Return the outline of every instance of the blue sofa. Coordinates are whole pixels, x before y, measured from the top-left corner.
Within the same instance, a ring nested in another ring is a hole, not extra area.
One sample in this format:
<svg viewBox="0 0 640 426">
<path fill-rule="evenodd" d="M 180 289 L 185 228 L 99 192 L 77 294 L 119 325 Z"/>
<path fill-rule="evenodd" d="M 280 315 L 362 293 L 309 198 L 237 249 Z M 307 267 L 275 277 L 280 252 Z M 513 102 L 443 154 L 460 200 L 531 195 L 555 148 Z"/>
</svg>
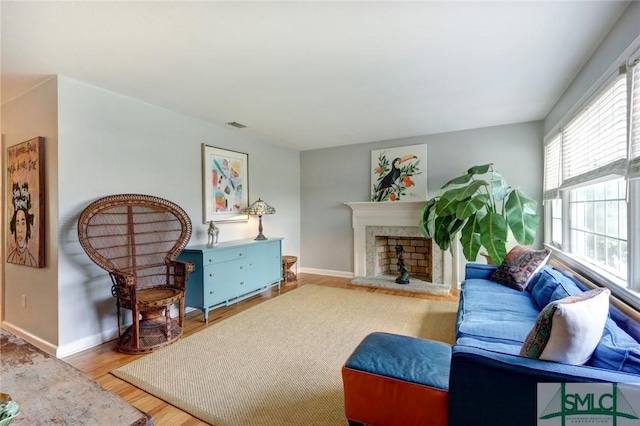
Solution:
<svg viewBox="0 0 640 426">
<path fill-rule="evenodd" d="M 489 280 L 496 266 L 471 263 L 467 265 L 465 279 L 462 283 L 456 329 L 456 342 L 453 346 L 449 384 L 449 425 L 495 426 L 516 424 L 533 426 L 537 424 L 537 383 L 587 382 L 640 383 L 640 324 L 612 305 L 602 338 L 590 360 L 583 366 L 570 365 L 519 356 L 522 343 L 533 326 L 540 311 L 548 302 L 586 290 L 585 286 L 561 271 L 545 266 L 531 281 L 524 291 L 519 291 Z"/>
</svg>

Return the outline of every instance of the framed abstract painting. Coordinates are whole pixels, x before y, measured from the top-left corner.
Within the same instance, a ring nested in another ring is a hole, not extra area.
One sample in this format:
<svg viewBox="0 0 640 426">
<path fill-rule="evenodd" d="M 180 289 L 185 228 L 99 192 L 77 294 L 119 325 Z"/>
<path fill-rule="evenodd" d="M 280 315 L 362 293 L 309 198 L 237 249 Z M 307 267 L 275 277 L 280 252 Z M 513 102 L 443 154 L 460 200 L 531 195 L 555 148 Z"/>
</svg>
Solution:
<svg viewBox="0 0 640 426">
<path fill-rule="evenodd" d="M 233 221 L 248 221 L 248 214 L 242 212 L 248 205 L 248 154 L 214 147 L 202 143 L 203 211 L 203 224 L 212 221 L 216 222 Z"/>
<path fill-rule="evenodd" d="M 371 150 L 371 186 L 370 201 L 377 202 L 427 201 L 427 144 L 416 145 L 375 150 Z"/>
<path fill-rule="evenodd" d="M 31 267 L 40 268 L 45 267 L 44 244 L 45 237 L 44 170 L 44 137 L 38 137 L 7 148 L 7 215 L 8 221 L 7 262 Z"/>
</svg>

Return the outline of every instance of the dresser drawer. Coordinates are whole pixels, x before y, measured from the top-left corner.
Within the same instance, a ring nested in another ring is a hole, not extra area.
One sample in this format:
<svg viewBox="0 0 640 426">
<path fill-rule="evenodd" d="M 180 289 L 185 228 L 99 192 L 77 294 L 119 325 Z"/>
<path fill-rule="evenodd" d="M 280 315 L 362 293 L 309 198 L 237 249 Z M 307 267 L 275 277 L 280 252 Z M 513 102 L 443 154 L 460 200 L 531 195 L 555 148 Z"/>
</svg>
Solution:
<svg viewBox="0 0 640 426">
<path fill-rule="evenodd" d="M 205 306 L 214 305 L 223 302 L 232 297 L 235 292 L 231 286 L 227 283 L 220 280 L 216 281 L 212 280 L 210 281 L 205 281 L 203 288 L 203 298 Z"/>
<path fill-rule="evenodd" d="M 239 248 L 234 248 L 222 250 L 218 250 L 204 253 L 204 258 L 203 260 L 204 266 L 211 265 L 234 260 L 243 259 L 246 257 L 246 249 L 243 247 L 237 247 Z"/>
<path fill-rule="evenodd" d="M 228 288 L 221 284 L 217 282 L 210 282 L 204 284 L 203 289 L 203 302 L 205 306 L 214 305 L 218 303 L 222 302 L 229 298 L 229 296 L 231 293 Z"/>
<path fill-rule="evenodd" d="M 245 275 L 248 268 L 246 260 L 238 260 L 240 261 L 228 262 L 221 264 L 217 264 L 205 266 L 203 270 L 203 279 L 204 283 L 213 282 L 239 283 Z"/>
</svg>

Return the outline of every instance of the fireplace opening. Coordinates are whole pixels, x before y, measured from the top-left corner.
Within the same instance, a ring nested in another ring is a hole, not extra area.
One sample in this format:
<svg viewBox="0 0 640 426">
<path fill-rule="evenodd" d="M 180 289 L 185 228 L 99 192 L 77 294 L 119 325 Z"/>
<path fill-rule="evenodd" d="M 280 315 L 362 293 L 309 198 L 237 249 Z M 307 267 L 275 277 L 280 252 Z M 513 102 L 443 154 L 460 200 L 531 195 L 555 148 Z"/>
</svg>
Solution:
<svg viewBox="0 0 640 426">
<path fill-rule="evenodd" d="M 417 225 L 422 217 L 421 212 L 425 202 L 353 202 L 345 203 L 352 209 L 353 241 L 353 284 L 433 294 L 449 294 L 452 286 L 457 282 L 456 264 L 449 251 L 442 251 L 438 245 L 428 240 L 426 248 L 417 248 L 426 241 L 422 233 Z M 424 268 L 415 270 L 409 273 L 410 282 L 406 284 L 395 283 L 401 273 L 398 269 L 394 245 L 398 242 L 402 244 L 405 250 L 404 258 L 406 267 Z M 386 237 L 385 248 L 377 248 L 376 237 Z M 378 258 L 382 258 L 382 266 L 378 266 Z M 415 239 L 421 243 L 411 242 Z M 420 258 L 415 257 L 422 254 Z"/>
<path fill-rule="evenodd" d="M 408 277 L 428 282 L 432 282 L 432 240 L 428 240 L 423 237 L 406 237 L 384 236 L 375 236 L 376 263 L 374 261 L 374 276 L 386 275 L 399 273 L 397 264 L 398 260 L 395 249 L 396 245 L 402 245 L 404 250 L 404 262 L 410 275 Z"/>
</svg>

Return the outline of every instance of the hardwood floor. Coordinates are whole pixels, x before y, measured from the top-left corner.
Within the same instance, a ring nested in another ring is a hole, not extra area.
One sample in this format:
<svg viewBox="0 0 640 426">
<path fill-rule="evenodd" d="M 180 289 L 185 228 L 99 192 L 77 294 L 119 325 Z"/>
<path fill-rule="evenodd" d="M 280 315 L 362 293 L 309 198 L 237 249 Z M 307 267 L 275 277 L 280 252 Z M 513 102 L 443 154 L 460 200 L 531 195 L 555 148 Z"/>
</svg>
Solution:
<svg viewBox="0 0 640 426">
<path fill-rule="evenodd" d="M 153 416 L 156 426 L 203 425 L 208 424 L 163 401 L 112 375 L 110 371 L 146 355 L 128 355 L 120 353 L 115 350 L 115 340 L 71 356 L 64 358 L 66 362 L 82 371 L 98 383 L 105 389 L 115 393 L 137 408 Z M 276 289 L 271 289 L 252 298 L 227 307 L 221 308 L 210 312 L 208 325 L 204 323 L 202 311 L 189 312 L 186 316 L 184 330 L 184 336 L 188 336 L 238 313 L 279 295 Z M 351 289 L 355 291 L 361 291 L 372 292 L 435 300 L 458 301 L 457 292 L 450 296 L 440 296 L 411 293 L 385 289 L 364 287 L 351 285 L 351 279 L 307 274 L 298 274 L 298 286 L 311 284 Z M 295 290 L 295 286 L 282 286 L 280 294 Z"/>
</svg>

